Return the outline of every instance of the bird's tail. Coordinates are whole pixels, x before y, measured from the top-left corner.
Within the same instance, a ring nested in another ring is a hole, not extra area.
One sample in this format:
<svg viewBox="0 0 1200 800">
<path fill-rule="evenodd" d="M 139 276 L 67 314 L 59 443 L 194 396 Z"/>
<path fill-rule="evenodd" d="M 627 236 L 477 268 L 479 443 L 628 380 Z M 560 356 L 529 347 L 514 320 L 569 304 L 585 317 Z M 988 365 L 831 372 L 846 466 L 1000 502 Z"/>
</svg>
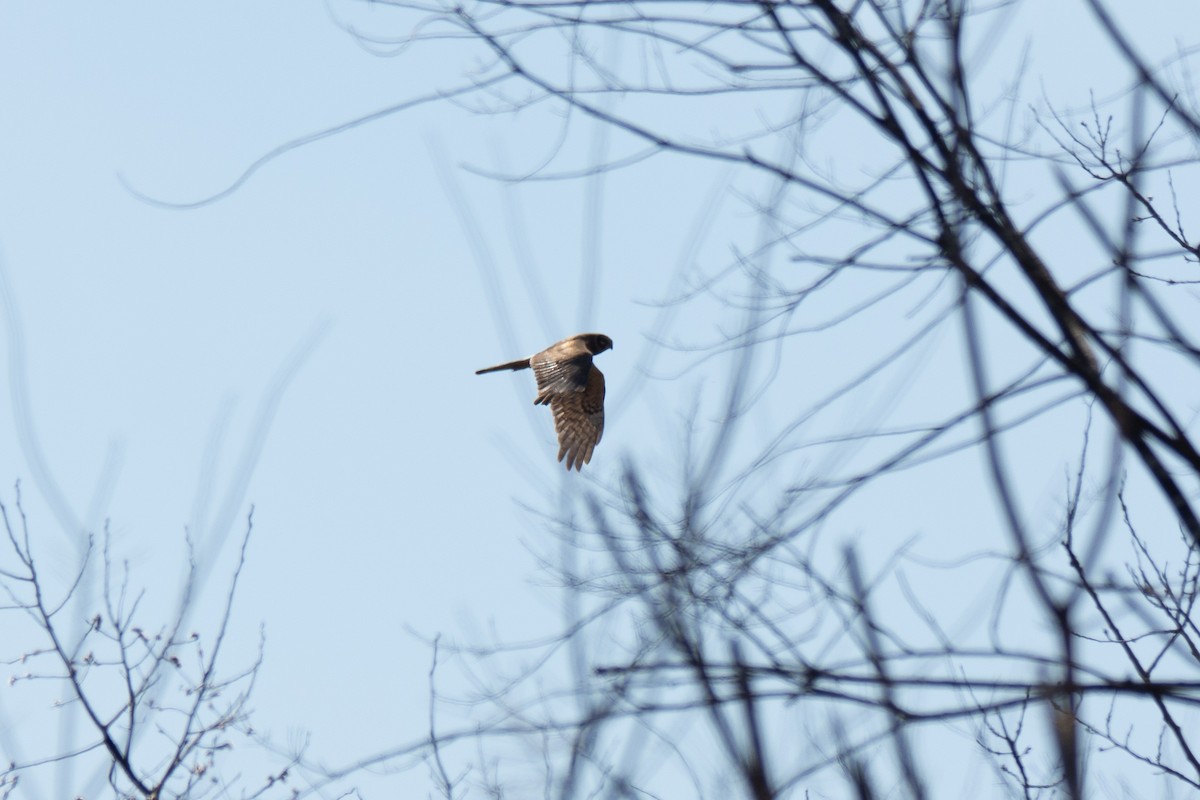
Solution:
<svg viewBox="0 0 1200 800">
<path fill-rule="evenodd" d="M 478 370 L 475 374 L 482 374 L 505 370 L 518 370 L 530 367 L 530 360 L 527 358 L 501 364 Z"/>
</svg>

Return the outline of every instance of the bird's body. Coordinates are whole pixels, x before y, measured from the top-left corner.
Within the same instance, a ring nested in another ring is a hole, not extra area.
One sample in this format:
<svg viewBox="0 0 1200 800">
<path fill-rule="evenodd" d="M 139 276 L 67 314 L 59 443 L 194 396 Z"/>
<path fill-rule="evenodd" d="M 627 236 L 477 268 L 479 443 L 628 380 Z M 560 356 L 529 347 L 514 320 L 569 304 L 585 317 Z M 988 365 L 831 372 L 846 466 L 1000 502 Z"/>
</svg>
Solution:
<svg viewBox="0 0 1200 800">
<path fill-rule="evenodd" d="M 566 468 L 580 470 L 582 465 L 589 462 L 595 447 L 603 434 L 605 385 L 603 375 L 592 363 L 592 356 L 612 348 L 612 340 L 604 334 L 578 334 L 563 340 L 528 358 L 509 362 L 478 370 L 476 374 L 530 368 L 534 371 L 539 393 L 533 402 L 550 406 L 560 447 L 557 460 L 565 462 Z"/>
</svg>

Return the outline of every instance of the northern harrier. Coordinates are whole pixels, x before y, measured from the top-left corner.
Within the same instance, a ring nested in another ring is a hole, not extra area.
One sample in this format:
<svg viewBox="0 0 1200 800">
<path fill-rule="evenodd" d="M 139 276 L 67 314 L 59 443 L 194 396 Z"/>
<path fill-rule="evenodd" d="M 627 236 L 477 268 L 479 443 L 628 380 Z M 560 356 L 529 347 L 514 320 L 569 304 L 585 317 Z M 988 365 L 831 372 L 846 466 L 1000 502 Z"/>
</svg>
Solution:
<svg viewBox="0 0 1200 800">
<path fill-rule="evenodd" d="M 551 407 L 560 448 L 557 459 L 565 462 L 566 468 L 580 470 L 583 464 L 588 463 L 603 433 L 605 385 L 603 374 L 593 365 L 593 356 L 613 347 L 612 340 L 604 334 L 584 333 L 569 337 L 530 357 L 478 370 L 476 374 L 507 370 L 533 369 L 538 389 L 535 405 L 545 404 Z"/>
</svg>

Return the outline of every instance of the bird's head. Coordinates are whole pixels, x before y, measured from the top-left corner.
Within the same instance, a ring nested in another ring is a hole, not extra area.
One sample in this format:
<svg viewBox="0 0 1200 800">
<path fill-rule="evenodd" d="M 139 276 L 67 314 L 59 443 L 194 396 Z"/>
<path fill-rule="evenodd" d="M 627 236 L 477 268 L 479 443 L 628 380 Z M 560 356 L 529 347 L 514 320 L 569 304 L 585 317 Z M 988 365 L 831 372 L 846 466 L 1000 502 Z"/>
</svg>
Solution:
<svg viewBox="0 0 1200 800">
<path fill-rule="evenodd" d="M 603 334 L 591 333 L 580 334 L 576 337 L 582 340 L 585 344 L 590 352 L 594 355 L 613 348 L 613 343 L 611 338 Z"/>
</svg>

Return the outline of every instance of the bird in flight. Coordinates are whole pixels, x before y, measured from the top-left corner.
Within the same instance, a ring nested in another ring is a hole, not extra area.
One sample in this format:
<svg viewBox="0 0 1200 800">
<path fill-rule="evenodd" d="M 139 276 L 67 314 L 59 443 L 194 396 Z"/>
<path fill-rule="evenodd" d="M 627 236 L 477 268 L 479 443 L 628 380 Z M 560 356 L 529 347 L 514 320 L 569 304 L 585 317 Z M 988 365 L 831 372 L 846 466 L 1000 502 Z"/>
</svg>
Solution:
<svg viewBox="0 0 1200 800">
<path fill-rule="evenodd" d="M 613 347 L 612 340 L 604 334 L 582 333 L 567 338 L 530 357 L 477 370 L 476 374 L 531 368 L 535 376 L 538 392 L 534 405 L 550 405 L 559 443 L 558 461 L 565 461 L 566 468 L 579 470 L 588 462 L 603 433 L 605 385 L 603 374 L 593 365 L 593 356 Z"/>
</svg>

